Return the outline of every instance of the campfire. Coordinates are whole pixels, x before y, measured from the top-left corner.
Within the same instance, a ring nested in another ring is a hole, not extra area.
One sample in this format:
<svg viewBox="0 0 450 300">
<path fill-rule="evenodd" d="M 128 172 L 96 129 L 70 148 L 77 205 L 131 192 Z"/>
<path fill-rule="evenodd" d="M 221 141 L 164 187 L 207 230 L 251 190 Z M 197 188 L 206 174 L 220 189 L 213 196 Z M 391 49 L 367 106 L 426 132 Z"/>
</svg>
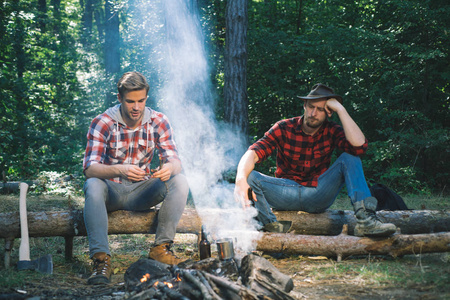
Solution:
<svg viewBox="0 0 450 300">
<path fill-rule="evenodd" d="M 173 267 L 150 259 L 143 258 L 132 264 L 125 273 L 125 286 L 132 296 L 128 299 L 251 299 L 293 299 L 288 293 L 294 288 L 292 279 L 278 270 L 267 260 L 254 254 L 249 254 L 240 260 L 235 258 L 224 260 L 212 257 L 195 262 L 188 261 Z"/>
</svg>

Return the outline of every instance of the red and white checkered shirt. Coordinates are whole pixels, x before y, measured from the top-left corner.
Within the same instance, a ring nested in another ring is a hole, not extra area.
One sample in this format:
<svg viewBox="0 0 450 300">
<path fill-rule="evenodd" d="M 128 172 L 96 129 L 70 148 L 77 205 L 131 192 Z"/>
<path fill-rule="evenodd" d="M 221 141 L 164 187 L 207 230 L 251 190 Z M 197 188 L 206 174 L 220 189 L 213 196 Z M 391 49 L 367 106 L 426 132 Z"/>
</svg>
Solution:
<svg viewBox="0 0 450 300">
<path fill-rule="evenodd" d="M 260 162 L 270 156 L 275 149 L 277 150 L 277 155 L 276 159 L 277 165 L 275 177 L 290 179 L 295 181 L 304 186 L 315 187 L 318 185 L 318 178 L 322 174 L 329 168 L 331 160 L 332 152 L 336 148 L 357 156 L 364 154 L 368 146 L 367 138 L 363 145 L 359 147 L 354 147 L 346 140 L 343 128 L 339 125 L 330 121 L 325 121 L 318 131 L 312 136 L 305 134 L 301 129 L 303 117 L 294 117 L 294 118 L 278 121 L 270 130 L 265 133 L 264 137 L 249 147 L 249 150 L 255 150 Z"/>
<path fill-rule="evenodd" d="M 149 173 L 150 171 L 150 163 L 153 157 L 155 148 L 158 149 L 160 159 L 164 162 L 179 159 L 175 142 L 173 138 L 173 132 L 171 126 L 167 117 L 163 114 L 146 107 L 142 123 L 139 127 L 132 129 L 127 126 L 118 115 L 120 104 L 119 104 L 93 119 L 87 134 L 87 145 L 83 165 L 84 171 L 93 164 L 100 163 L 108 165 L 123 164 L 131 164 L 136 165 Z M 121 183 L 122 179 L 118 177 L 110 180 Z"/>
</svg>

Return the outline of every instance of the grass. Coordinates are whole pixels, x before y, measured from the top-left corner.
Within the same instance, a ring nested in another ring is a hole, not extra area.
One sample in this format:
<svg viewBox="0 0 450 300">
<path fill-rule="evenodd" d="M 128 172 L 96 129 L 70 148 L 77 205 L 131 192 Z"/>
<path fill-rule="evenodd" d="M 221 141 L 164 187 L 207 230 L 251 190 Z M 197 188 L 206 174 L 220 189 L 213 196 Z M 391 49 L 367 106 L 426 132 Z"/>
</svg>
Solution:
<svg viewBox="0 0 450 300">
<path fill-rule="evenodd" d="M 278 259 L 269 256 L 265 256 L 280 270 L 294 278 L 295 285 L 302 289 L 307 288 L 309 283 L 317 285 L 316 289 L 320 289 L 324 286 L 328 288 L 333 284 L 370 287 L 375 288 L 379 287 L 395 289 L 401 287 L 419 291 L 433 291 L 442 292 L 446 295 L 450 295 L 450 253 L 434 253 L 423 255 L 407 255 L 400 258 L 384 257 L 350 257 L 340 262 L 330 259 L 314 259 L 303 256 L 293 255 Z M 52 254 L 54 265 L 54 274 L 50 276 L 31 271 L 18 271 L 13 267 L 5 269 L 4 265 L 0 263 L 0 294 L 24 287 L 30 281 L 44 281 L 50 277 L 56 278 L 60 284 L 74 284 L 74 277 L 83 282 L 91 269 L 90 264 L 87 237 L 74 237 L 74 261 L 66 262 L 64 258 L 64 237 L 30 238 L 31 259 L 35 259 L 48 253 Z M 142 257 L 147 256 L 150 247 L 154 240 L 154 235 L 138 234 L 134 235 L 110 235 L 111 250 L 113 254 L 114 267 L 113 272 L 117 275 L 123 275 L 130 264 Z M 49 192 L 39 193 L 31 189 L 27 196 L 27 211 L 82 209 L 84 204 L 84 200 L 81 194 L 61 195 Z M 450 197 L 422 195 L 402 195 L 407 206 L 412 209 L 446 210 L 450 208 Z M 176 252 L 187 258 L 198 259 L 196 241 L 197 235 L 178 234 L 175 241 Z M 0 212 L 6 212 L 18 211 L 19 194 L 0 195 Z M 353 210 L 349 200 L 343 191 L 330 209 Z M 11 265 L 14 266 L 18 260 L 18 251 L 20 240 L 16 239 L 11 258 Z M 4 243 L 2 239 L 0 246 L 4 250 Z M 3 250 L 0 255 L 4 254 Z"/>
</svg>

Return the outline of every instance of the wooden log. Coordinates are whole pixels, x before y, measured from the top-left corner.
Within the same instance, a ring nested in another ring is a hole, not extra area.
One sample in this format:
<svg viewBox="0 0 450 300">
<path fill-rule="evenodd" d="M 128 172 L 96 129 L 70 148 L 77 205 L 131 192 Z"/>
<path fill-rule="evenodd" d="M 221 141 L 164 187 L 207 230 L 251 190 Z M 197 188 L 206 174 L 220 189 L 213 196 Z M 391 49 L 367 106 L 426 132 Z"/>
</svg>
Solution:
<svg viewBox="0 0 450 300">
<path fill-rule="evenodd" d="M 31 186 L 32 185 L 36 184 L 37 185 L 41 184 L 41 181 L 37 180 L 33 180 L 35 181 L 16 181 L 4 182 L 0 182 L 0 190 L 5 193 L 12 193 L 19 190 L 20 183 L 23 182 L 24 182 Z"/>
<path fill-rule="evenodd" d="M 396 234 L 388 238 L 376 238 L 358 237 L 342 234 L 335 236 L 319 236 L 288 234 L 283 234 L 265 233 L 262 238 L 258 241 L 257 250 L 275 253 L 297 254 L 304 255 L 315 255 L 340 258 L 355 255 L 389 255 L 395 257 L 410 254 L 415 254 L 445 252 L 450 252 L 450 232 L 443 232 L 441 233 L 422 234 L 410 235 Z"/>
<path fill-rule="evenodd" d="M 69 211 L 28 212 L 29 237 L 72 236 L 87 236 L 82 210 L 72 210 Z M 108 234 L 136 234 L 155 233 L 157 221 L 157 211 L 153 210 L 143 212 L 117 211 L 109 213 L 108 224 Z M 0 213 L 0 238 L 15 238 L 20 237 L 20 227 L 19 212 L 12 213 Z M 179 233 L 198 233 L 201 227 L 201 221 L 194 208 L 186 208 L 178 225 Z"/>
<path fill-rule="evenodd" d="M 356 223 L 356 219 L 353 211 L 330 210 L 319 214 L 312 214 L 299 211 L 273 211 L 279 221 L 286 220 L 294 222 L 290 231 L 297 234 L 316 235 L 337 235 L 342 232 L 344 224 L 348 224 L 348 233 L 352 236 Z M 409 210 L 407 211 L 381 211 L 377 212 L 377 216 L 384 222 L 393 223 L 399 228 L 402 234 L 417 234 L 450 231 L 450 210 L 443 211 L 429 210 Z"/>
<path fill-rule="evenodd" d="M 242 282 L 245 286 L 261 294 L 266 295 L 273 299 L 279 298 L 284 300 L 284 296 L 294 288 L 293 281 L 289 276 L 282 273 L 266 259 L 257 255 L 249 254 L 242 259 L 240 271 Z M 287 295 L 288 299 L 293 299 L 288 296 Z"/>
<path fill-rule="evenodd" d="M 331 210 L 320 214 L 314 214 L 292 211 L 279 211 L 275 212 L 279 220 L 288 220 L 293 221 L 291 232 L 298 234 L 317 235 L 337 235 L 341 233 L 344 224 L 348 224 L 348 233 L 352 236 L 356 220 L 352 211 Z M 73 210 L 69 211 L 28 212 L 29 237 L 72 236 L 86 236 L 86 232 L 82 210 Z M 402 234 L 417 234 L 450 231 L 450 211 L 434 211 L 425 210 L 421 211 L 382 211 L 378 212 L 379 217 L 385 221 L 395 224 L 400 230 Z M 155 233 L 157 216 L 157 210 L 142 212 L 116 211 L 109 214 L 109 234 L 126 234 Z M 18 212 L 11 213 L 0 213 L 0 238 L 20 238 L 20 221 Z M 201 228 L 201 220 L 194 208 L 186 208 L 176 229 L 180 233 L 198 233 Z"/>
</svg>

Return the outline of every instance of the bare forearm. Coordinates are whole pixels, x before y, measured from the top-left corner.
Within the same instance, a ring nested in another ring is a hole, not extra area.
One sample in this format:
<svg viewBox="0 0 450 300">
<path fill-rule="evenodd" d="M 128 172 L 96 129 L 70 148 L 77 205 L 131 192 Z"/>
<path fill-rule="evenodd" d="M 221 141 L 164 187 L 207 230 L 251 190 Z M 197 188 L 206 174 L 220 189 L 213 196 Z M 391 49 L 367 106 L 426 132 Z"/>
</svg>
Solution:
<svg viewBox="0 0 450 300">
<path fill-rule="evenodd" d="M 361 146 L 365 143 L 365 137 L 363 133 L 359 127 L 356 123 L 350 116 L 344 107 L 338 111 L 338 115 L 344 129 L 346 138 L 349 142 L 351 144 L 356 147 Z"/>
<path fill-rule="evenodd" d="M 98 163 L 96 163 L 91 165 L 85 170 L 85 174 L 87 178 L 96 177 L 94 178 L 108 179 L 117 177 L 121 176 L 120 167 L 119 165 L 106 165 Z"/>
<path fill-rule="evenodd" d="M 256 155 L 255 151 L 251 150 L 248 150 L 243 156 L 240 161 L 238 165 L 236 177 L 236 182 L 240 181 L 244 181 L 246 182 L 249 175 L 254 168 L 255 164 L 258 160 L 258 156 Z"/>
</svg>

